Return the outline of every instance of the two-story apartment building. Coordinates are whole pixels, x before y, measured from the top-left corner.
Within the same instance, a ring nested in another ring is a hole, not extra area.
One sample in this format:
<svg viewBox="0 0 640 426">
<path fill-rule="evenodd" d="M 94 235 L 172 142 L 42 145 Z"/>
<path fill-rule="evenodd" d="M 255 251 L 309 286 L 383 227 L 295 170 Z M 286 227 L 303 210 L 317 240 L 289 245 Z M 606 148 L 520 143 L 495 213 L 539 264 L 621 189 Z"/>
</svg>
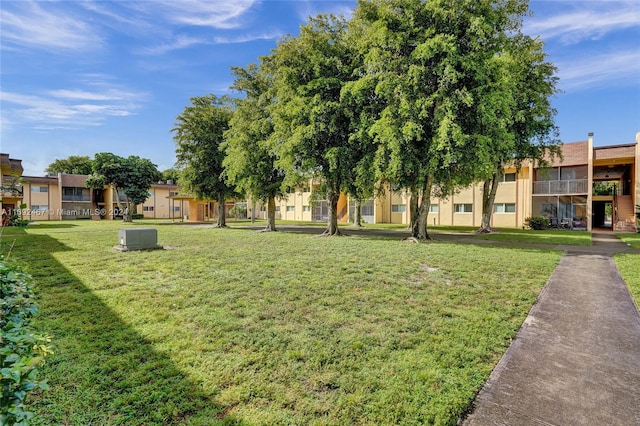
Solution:
<svg viewBox="0 0 640 426">
<path fill-rule="evenodd" d="M 572 229 L 608 228 L 621 232 L 636 231 L 634 206 L 640 204 L 640 132 L 634 143 L 593 147 L 593 133 L 585 141 L 563 144 L 561 158 L 550 159 L 550 167 L 543 168 L 533 162 L 524 163 L 520 169 L 507 167 L 496 195 L 491 226 L 496 227 L 522 227 L 530 216 L 546 216 L 554 227 Z M 86 218 L 112 219 L 118 216 L 116 197 L 108 187 L 103 190 L 89 190 L 85 186 L 87 176 L 58 174 L 44 177 L 22 176 L 18 192 L 1 194 L 4 208 L 16 208 L 23 204 L 27 205 L 25 218 L 31 220 L 52 220 Z M 191 196 L 179 193 L 179 187 L 171 182 L 159 182 L 150 188 L 149 197 L 137 210 L 147 218 L 162 218 L 201 222 L 214 218 L 218 211 L 215 200 L 197 200 Z M 479 226 L 482 218 L 482 184 L 477 184 L 459 191 L 445 198 L 431 198 L 428 225 Z M 302 187 L 292 191 L 276 202 L 276 219 L 298 221 L 326 221 L 328 213 L 327 201 L 313 201 L 311 197 L 315 182 L 311 181 Z M 409 198 L 406 193 L 387 190 L 375 199 L 366 200 L 362 206 L 362 219 L 368 223 L 409 223 Z M 228 200 L 225 207 L 227 213 L 239 217 L 266 219 L 266 206 L 258 202 Z M 10 159 L 7 154 L 1 154 L 0 160 L 3 182 L 8 183 L 22 174 L 21 160 Z M 338 203 L 338 221 L 348 222 L 354 215 L 355 203 L 342 193 Z"/>
<path fill-rule="evenodd" d="M 546 216 L 554 227 L 572 229 L 608 228 L 621 232 L 636 230 L 635 223 L 634 206 L 640 204 L 640 132 L 634 143 L 593 147 L 593 134 L 588 134 L 588 140 L 564 144 L 562 148 L 562 156 L 550 159 L 548 167 L 542 168 L 537 163 L 527 162 L 521 168 L 507 167 L 496 195 L 491 227 L 522 227 L 530 216 Z M 480 226 L 482 215 L 482 184 L 477 184 L 459 191 L 445 198 L 431 198 L 428 225 Z M 409 196 L 405 193 L 386 190 L 380 197 L 363 202 L 362 215 L 365 222 L 409 224 Z M 276 219 L 325 221 L 328 213 L 327 202 L 310 203 L 308 187 L 290 193 L 276 203 Z M 338 221 L 346 222 L 353 218 L 355 203 L 342 193 L 338 206 Z M 264 206 L 259 205 L 256 217 L 263 218 L 267 215 Z"/>
</svg>

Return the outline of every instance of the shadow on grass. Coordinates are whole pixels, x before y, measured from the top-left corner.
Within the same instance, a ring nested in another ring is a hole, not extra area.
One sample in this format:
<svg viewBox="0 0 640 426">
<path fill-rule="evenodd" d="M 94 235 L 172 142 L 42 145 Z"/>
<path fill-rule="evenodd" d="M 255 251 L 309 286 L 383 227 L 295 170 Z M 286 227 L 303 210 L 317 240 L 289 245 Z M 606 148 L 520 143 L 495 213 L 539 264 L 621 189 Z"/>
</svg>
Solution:
<svg viewBox="0 0 640 426">
<path fill-rule="evenodd" d="M 50 222 L 32 222 L 27 225 L 28 228 L 39 229 L 63 229 L 76 227 L 79 225 L 66 221 L 64 222 L 56 221 L 52 223 Z"/>
<path fill-rule="evenodd" d="M 50 390 L 33 394 L 28 398 L 31 410 L 37 414 L 31 425 L 71 424 L 130 425 L 204 424 L 242 424 L 228 415 L 224 407 L 216 407 L 212 400 L 215 395 L 191 380 L 175 366 L 167 355 L 154 349 L 151 343 L 124 322 L 74 275 L 55 259 L 54 253 L 71 249 L 48 235 L 29 235 L 20 239 L 14 248 L 13 260 L 20 262 L 33 277 L 40 311 L 35 324 L 37 329 L 53 337 L 52 345 L 55 353 L 47 359 L 47 363 L 42 370 L 42 377 L 49 382 Z"/>
</svg>

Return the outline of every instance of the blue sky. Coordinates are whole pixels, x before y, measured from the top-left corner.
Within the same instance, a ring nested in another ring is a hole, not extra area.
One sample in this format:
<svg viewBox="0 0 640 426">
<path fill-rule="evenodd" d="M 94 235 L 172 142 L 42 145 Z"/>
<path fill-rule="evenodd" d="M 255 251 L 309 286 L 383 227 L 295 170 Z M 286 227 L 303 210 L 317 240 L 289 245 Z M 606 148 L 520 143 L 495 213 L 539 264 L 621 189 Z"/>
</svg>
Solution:
<svg viewBox="0 0 640 426">
<path fill-rule="evenodd" d="M 22 160 L 26 175 L 42 175 L 47 165 L 56 159 L 107 151 L 123 156 L 136 155 L 152 160 L 161 170 L 174 166 L 175 147 L 170 130 L 191 97 L 209 94 L 235 94 L 228 89 L 233 80 L 229 70 L 231 66 L 245 66 L 268 52 L 284 34 L 296 35 L 308 16 L 323 12 L 349 15 L 356 1 L 254 0 L 43 1 L 3 0 L 0 4 L 0 151 Z M 561 93 L 553 101 L 558 111 L 557 120 L 563 142 L 585 140 L 588 132 L 595 132 L 595 145 L 632 143 L 640 129 L 640 2 L 548 0 L 529 3 L 534 15 L 525 19 L 525 32 L 543 38 L 550 59 L 559 69 Z"/>
</svg>

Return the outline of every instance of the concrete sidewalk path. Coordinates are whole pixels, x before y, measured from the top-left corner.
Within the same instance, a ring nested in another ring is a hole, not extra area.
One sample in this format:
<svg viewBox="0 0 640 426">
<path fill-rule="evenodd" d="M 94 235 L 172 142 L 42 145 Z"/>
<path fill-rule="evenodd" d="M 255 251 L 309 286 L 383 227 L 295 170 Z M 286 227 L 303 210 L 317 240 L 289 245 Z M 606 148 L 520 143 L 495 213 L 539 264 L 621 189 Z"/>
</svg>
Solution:
<svg viewBox="0 0 640 426">
<path fill-rule="evenodd" d="M 491 425 L 640 425 L 640 315 L 611 257 L 612 253 L 624 251 L 625 245 L 612 234 L 593 234 L 591 252 L 566 252 L 514 340 L 477 397 L 472 411 L 462 424 L 468 426 Z"/>
</svg>

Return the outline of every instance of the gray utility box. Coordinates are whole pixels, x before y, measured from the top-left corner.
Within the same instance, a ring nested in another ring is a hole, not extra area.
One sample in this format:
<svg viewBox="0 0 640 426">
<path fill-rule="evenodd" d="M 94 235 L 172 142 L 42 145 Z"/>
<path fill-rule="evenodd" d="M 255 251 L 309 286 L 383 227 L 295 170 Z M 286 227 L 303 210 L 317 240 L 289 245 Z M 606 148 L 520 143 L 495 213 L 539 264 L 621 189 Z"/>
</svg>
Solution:
<svg viewBox="0 0 640 426">
<path fill-rule="evenodd" d="M 160 249 L 164 247 L 157 245 L 157 230 L 153 228 L 132 228 L 128 229 L 119 229 L 118 234 L 119 246 L 114 247 L 120 251 L 140 250 Z"/>
</svg>

